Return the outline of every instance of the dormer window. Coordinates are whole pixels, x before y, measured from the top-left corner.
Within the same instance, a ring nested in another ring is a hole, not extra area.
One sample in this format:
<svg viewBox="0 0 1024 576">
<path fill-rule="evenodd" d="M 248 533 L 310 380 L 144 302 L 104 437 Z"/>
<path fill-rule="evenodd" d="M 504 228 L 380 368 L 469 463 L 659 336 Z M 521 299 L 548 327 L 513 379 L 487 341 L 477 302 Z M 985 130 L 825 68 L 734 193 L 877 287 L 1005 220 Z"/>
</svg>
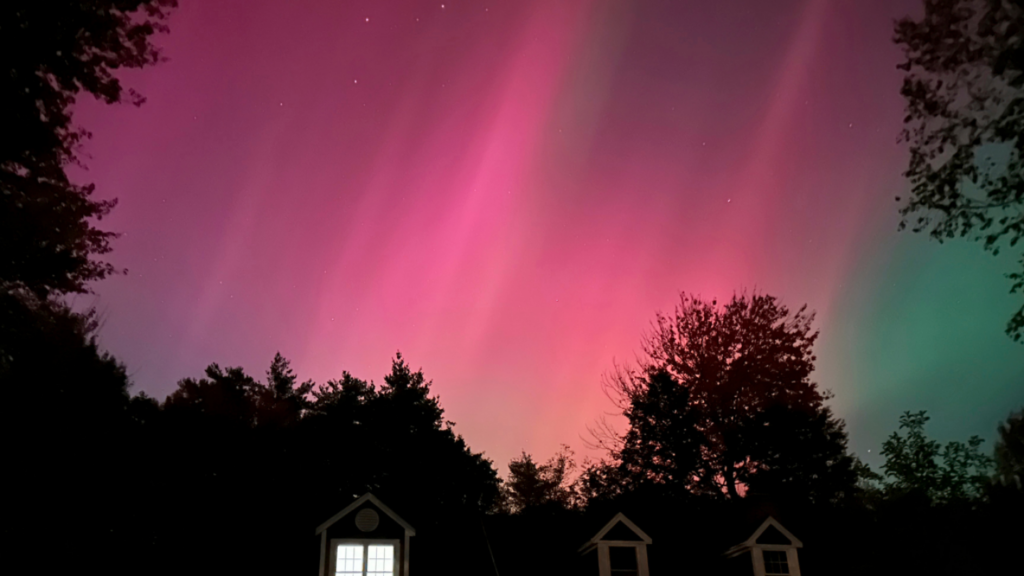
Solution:
<svg viewBox="0 0 1024 576">
<path fill-rule="evenodd" d="M 394 576 L 395 544 L 350 543 L 348 544 L 338 544 L 336 548 L 335 565 L 335 576 Z"/>
<path fill-rule="evenodd" d="M 637 546 L 609 546 L 608 551 L 611 576 L 639 576 L 638 566 L 639 566 Z"/>
<path fill-rule="evenodd" d="M 367 493 L 317 528 L 317 535 L 321 538 L 320 576 L 409 576 L 409 552 L 410 538 L 416 531 L 407 523 L 371 494 Z"/>
<path fill-rule="evenodd" d="M 802 547 L 801 542 L 772 517 L 768 517 L 747 540 L 733 547 L 725 553 L 727 557 L 742 561 L 749 554 L 749 573 L 753 576 L 801 576 L 798 558 L 798 549 Z"/>
<path fill-rule="evenodd" d="M 763 550 L 762 555 L 764 562 L 766 576 L 780 575 L 784 575 L 788 576 L 790 574 L 787 555 L 787 552 L 783 550 Z"/>
<path fill-rule="evenodd" d="M 585 556 L 595 553 L 599 572 L 592 576 L 649 576 L 647 556 L 647 546 L 652 542 L 651 538 L 620 512 L 593 537 L 581 547 L 580 552 Z"/>
</svg>

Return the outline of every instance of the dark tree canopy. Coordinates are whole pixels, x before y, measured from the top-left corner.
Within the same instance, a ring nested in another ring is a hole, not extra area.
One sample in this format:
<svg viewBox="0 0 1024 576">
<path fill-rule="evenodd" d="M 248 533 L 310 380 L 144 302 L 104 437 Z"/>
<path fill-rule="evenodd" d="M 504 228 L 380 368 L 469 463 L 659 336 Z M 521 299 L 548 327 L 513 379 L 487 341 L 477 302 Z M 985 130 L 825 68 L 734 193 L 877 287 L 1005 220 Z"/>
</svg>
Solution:
<svg viewBox="0 0 1024 576">
<path fill-rule="evenodd" d="M 903 48 L 906 59 L 899 67 L 906 72 L 902 88 L 907 113 L 901 139 L 910 144 L 910 162 L 905 174 L 911 185 L 909 196 L 901 208 L 901 229 L 909 223 L 914 231 L 926 231 L 938 241 L 966 236 L 983 241 L 985 248 L 997 254 L 1001 247 L 1014 247 L 1024 236 L 1024 74 L 1024 5 L 1018 0 L 925 0 L 922 19 L 904 18 L 896 23 L 895 42 Z M 1024 335 L 1024 306 L 1007 322 L 1006 333 L 1019 342 Z M 1019 269 L 1010 274 L 1013 292 L 1024 290 L 1024 255 Z"/>
<path fill-rule="evenodd" d="M 923 429 L 929 419 L 925 412 L 905 412 L 900 418 L 899 431 L 893 432 L 883 444 L 881 454 L 886 459 L 882 467 L 884 474 L 884 488 L 891 497 L 914 496 L 933 503 L 945 503 L 966 500 L 979 497 L 990 481 L 991 458 L 978 451 L 983 441 L 979 436 L 973 436 L 965 443 L 952 441 L 943 446 L 938 442 L 927 437 Z"/>
<path fill-rule="evenodd" d="M 698 429 L 699 421 L 698 408 L 690 403 L 691 396 L 689 388 L 680 385 L 665 369 L 659 368 L 638 381 L 625 414 L 629 422 L 629 427 L 623 439 L 620 457 L 630 476 L 642 482 L 659 482 L 688 485 L 701 462 L 703 441 Z"/>
<path fill-rule="evenodd" d="M 1001 484 L 1020 490 L 1024 489 L 1024 408 L 1010 415 L 1005 422 L 1001 423 L 998 428 L 999 437 L 996 443 L 994 453 L 997 479 Z"/>
<path fill-rule="evenodd" d="M 553 506 L 566 509 L 575 506 L 578 502 L 577 493 L 570 476 L 576 467 L 571 449 L 567 446 L 563 446 L 561 451 L 545 463 L 535 462 L 530 454 L 523 452 L 520 457 L 512 459 L 509 463 L 509 479 L 504 483 L 502 493 L 502 507 L 505 511 L 516 513 L 548 506 Z"/>
<path fill-rule="evenodd" d="M 429 507 L 439 515 L 445 510 L 491 510 L 499 497 L 499 480 L 490 460 L 470 450 L 463 438 L 454 432 L 454 423 L 445 419 L 444 411 L 421 370 L 413 371 L 399 353 L 380 387 L 359 380 L 346 373 L 340 381 L 332 381 L 313 390 L 315 399 L 305 420 L 309 433 L 319 438 L 315 443 L 322 446 L 327 439 L 352 438 L 345 451 L 326 450 L 315 456 L 323 470 L 347 479 L 361 490 L 372 490 L 413 508 Z"/>
<path fill-rule="evenodd" d="M 843 425 L 824 404 L 826 397 L 810 379 L 814 358 L 811 349 L 817 335 L 810 326 L 814 316 L 802 308 L 793 314 L 770 295 L 735 296 L 725 305 L 684 294 L 673 315 L 658 314 L 652 334 L 645 340 L 640 368 L 619 370 L 608 383 L 630 423 L 616 454 L 622 468 L 616 473 L 606 469 L 603 475 L 612 478 L 617 474 L 633 482 L 675 485 L 693 494 L 740 496 L 743 490 L 803 495 L 813 501 L 834 501 L 850 491 L 856 479 Z M 590 475 L 586 481 L 602 483 L 602 474 Z"/>
<path fill-rule="evenodd" d="M 77 160 L 77 147 L 90 133 L 73 124 L 72 109 L 77 97 L 84 92 L 110 104 L 123 101 L 127 94 L 114 74 L 118 68 L 142 68 L 160 60 L 160 51 L 150 42 L 154 33 L 166 31 L 165 19 L 177 0 L 95 0 L 57 3 L 26 0 L 9 0 L 0 6 L 0 59 L 3 69 L 0 79 L 0 163 L 0 291 L 29 291 L 39 297 L 86 291 L 88 282 L 101 279 L 115 271 L 111 264 L 92 258 L 109 252 L 112 233 L 97 229 L 94 224 L 112 209 L 114 202 L 93 200 L 93 186 L 72 183 L 64 170 Z M 127 100 L 138 105 L 143 101 L 138 94 L 128 90 Z"/>
<path fill-rule="evenodd" d="M 130 411 L 139 422 L 145 450 L 131 459 L 132 474 L 158 497 L 156 503 L 143 507 L 149 521 L 139 521 L 140 556 L 165 558 L 156 573 L 182 573 L 201 558 L 204 572 L 287 572 L 316 559 L 309 547 L 313 528 L 366 491 L 373 492 L 426 535 L 478 527 L 480 515 L 495 508 L 500 482 L 490 461 L 471 450 L 444 417 L 444 411 L 421 370 L 414 371 L 399 354 L 379 387 L 344 372 L 341 378 L 317 385 L 299 380 L 285 358 L 277 354 L 264 379 L 254 378 L 240 368 L 210 365 L 202 378 L 184 378 L 162 404 L 136 397 Z M 260 549 L 263 554 L 238 556 L 239 549 Z M 246 530 L 224 531 L 228 525 L 246 525 Z M 422 559 L 430 552 L 424 546 L 417 557 Z"/>
</svg>

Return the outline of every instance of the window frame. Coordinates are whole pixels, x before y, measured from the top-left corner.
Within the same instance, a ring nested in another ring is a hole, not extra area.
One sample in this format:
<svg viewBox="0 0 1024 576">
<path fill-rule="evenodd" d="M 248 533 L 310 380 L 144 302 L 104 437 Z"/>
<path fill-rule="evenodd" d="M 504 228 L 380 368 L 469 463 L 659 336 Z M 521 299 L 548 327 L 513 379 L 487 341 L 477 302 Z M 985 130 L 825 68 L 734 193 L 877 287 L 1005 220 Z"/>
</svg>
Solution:
<svg viewBox="0 0 1024 576">
<path fill-rule="evenodd" d="M 612 576 L 610 557 L 610 548 L 615 547 L 634 548 L 637 556 L 637 572 L 638 576 L 650 576 L 649 566 L 648 568 L 647 546 L 646 542 L 627 540 L 629 541 L 610 540 L 606 541 L 599 541 L 597 544 L 597 550 L 600 576 Z"/>
<path fill-rule="evenodd" d="M 797 548 L 794 546 L 762 544 L 764 545 L 758 545 L 751 549 L 751 555 L 754 566 L 754 572 L 755 576 L 801 576 Z M 767 573 L 767 567 L 764 556 L 765 551 L 780 552 L 785 552 L 789 573 L 785 575 Z"/>
<path fill-rule="evenodd" d="M 640 572 L 640 566 L 641 562 L 639 546 L 635 545 L 610 545 L 606 548 L 609 558 L 609 570 L 611 576 L 615 576 L 624 572 L 632 572 L 639 576 Z M 616 549 L 627 549 L 632 550 L 635 563 L 635 568 L 629 569 L 617 569 L 612 565 L 611 558 L 613 548 Z"/>
<path fill-rule="evenodd" d="M 399 539 L 335 538 L 330 540 L 330 545 L 328 551 L 328 563 L 326 576 L 335 576 L 337 573 L 337 549 L 339 545 L 350 545 L 359 544 L 363 546 L 363 565 L 362 576 L 367 576 L 367 569 L 368 547 L 371 545 L 389 545 L 393 546 L 393 565 L 392 576 L 398 576 L 402 573 L 401 568 L 401 556 L 402 552 Z"/>
<path fill-rule="evenodd" d="M 762 562 L 764 566 L 766 576 L 790 576 L 792 573 L 790 566 L 788 550 L 761 549 L 762 558 Z M 772 572 L 768 571 L 767 567 L 769 563 L 766 555 L 770 553 L 781 555 L 786 567 L 786 572 Z"/>
</svg>

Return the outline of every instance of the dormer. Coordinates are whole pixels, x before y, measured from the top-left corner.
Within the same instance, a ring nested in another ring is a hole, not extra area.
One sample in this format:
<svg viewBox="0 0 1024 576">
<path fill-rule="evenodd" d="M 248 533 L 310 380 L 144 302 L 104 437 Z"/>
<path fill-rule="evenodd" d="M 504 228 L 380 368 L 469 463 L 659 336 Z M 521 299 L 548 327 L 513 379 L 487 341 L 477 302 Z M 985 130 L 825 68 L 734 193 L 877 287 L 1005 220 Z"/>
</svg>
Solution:
<svg viewBox="0 0 1024 576">
<path fill-rule="evenodd" d="M 647 548 L 652 542 L 651 538 L 620 512 L 579 549 L 583 556 L 595 554 L 598 566 L 598 576 L 649 576 Z"/>
<path fill-rule="evenodd" d="M 797 549 L 803 546 L 801 542 L 787 530 L 776 520 L 769 516 L 753 533 L 747 540 L 729 549 L 725 554 L 727 558 L 740 558 L 749 553 L 752 562 L 753 576 L 800 576 L 800 570 Z"/>
<path fill-rule="evenodd" d="M 318 527 L 316 531 L 321 540 L 319 567 L 319 576 L 409 576 L 409 553 L 410 537 L 415 535 L 414 529 L 372 494 L 366 493 Z"/>
</svg>

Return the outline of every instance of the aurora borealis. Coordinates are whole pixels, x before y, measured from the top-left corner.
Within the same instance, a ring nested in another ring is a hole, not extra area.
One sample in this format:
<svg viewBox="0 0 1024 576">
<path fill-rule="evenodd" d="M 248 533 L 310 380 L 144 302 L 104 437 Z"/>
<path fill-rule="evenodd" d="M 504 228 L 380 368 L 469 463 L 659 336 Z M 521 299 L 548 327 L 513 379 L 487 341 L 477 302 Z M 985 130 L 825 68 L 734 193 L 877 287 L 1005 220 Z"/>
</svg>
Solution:
<svg viewBox="0 0 1024 576">
<path fill-rule="evenodd" d="M 591 457 L 582 440 L 587 425 L 613 409 L 599 385 L 614 361 L 629 362 L 656 311 L 671 309 L 682 290 L 723 299 L 744 288 L 774 294 L 793 309 L 805 303 L 818 314 L 817 383 L 834 392 L 833 407 L 848 423 L 853 450 L 869 460 L 904 410 L 930 410 L 932 435 L 941 440 L 979 434 L 991 440 L 997 422 L 1024 403 L 1022 349 L 1003 334 L 1004 323 L 1019 305 L 1002 275 L 1014 264 L 964 240 L 939 245 L 922 235 L 896 231 L 906 152 L 896 141 L 903 117 L 898 50 L 891 42 L 892 19 L 919 9 L 920 0 L 520 1 L 218 1 L 183 2 L 160 41 L 169 62 L 123 77 L 148 99 L 140 109 L 81 102 L 76 119 L 93 132 L 83 179 L 96 182 L 99 196 L 121 201 L 103 227 L 122 232 L 110 260 L 130 273 L 99 283 L 94 303 L 104 317 L 100 343 L 126 363 L 136 388 L 161 398 L 213 361 L 261 375 L 277 350 L 291 359 L 300 378 L 321 382 L 343 373 L 380 381 L 397 349 L 432 380 L 450 419 L 474 450 L 486 452 L 500 469 L 523 448 L 544 460 L 564 442 Z"/>
</svg>

